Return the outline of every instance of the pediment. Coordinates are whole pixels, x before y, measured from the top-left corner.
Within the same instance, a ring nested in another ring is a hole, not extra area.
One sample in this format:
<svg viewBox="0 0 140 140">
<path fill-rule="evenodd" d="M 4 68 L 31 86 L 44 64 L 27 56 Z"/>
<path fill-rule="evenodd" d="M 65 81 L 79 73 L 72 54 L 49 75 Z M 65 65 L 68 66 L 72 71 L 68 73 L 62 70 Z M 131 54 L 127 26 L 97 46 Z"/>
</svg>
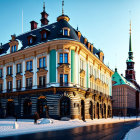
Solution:
<svg viewBox="0 0 140 140">
<path fill-rule="evenodd" d="M 85 70 L 80 70 L 80 76 L 84 77 L 85 75 Z"/>
<path fill-rule="evenodd" d="M 63 64 L 61 65 L 57 68 L 59 72 L 65 73 L 69 73 L 70 69 L 69 65 L 67 64 Z"/>
</svg>

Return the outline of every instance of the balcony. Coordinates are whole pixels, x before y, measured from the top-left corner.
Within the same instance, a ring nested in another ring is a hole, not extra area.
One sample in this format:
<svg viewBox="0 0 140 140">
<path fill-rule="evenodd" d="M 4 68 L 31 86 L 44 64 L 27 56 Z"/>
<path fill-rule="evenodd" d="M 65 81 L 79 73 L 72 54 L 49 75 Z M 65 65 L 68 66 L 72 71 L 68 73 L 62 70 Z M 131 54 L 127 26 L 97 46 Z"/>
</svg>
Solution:
<svg viewBox="0 0 140 140">
<path fill-rule="evenodd" d="M 68 85 L 68 83 L 66 82 L 60 82 L 60 86 L 67 87 Z"/>
<path fill-rule="evenodd" d="M 32 86 L 28 86 L 27 88 L 26 86 L 26 90 L 28 90 L 32 89 Z"/>
<path fill-rule="evenodd" d="M 37 68 L 38 71 L 44 69 L 45 71 L 47 67 L 45 66 L 46 67 L 41 67 Z"/>
<path fill-rule="evenodd" d="M 12 87 L 11 89 L 7 89 L 7 93 L 11 93 L 13 91 Z"/>
<path fill-rule="evenodd" d="M 46 86 L 44 83 L 43 85 L 39 85 L 36 87 L 41 88 L 45 88 Z"/>
<path fill-rule="evenodd" d="M 7 74 L 6 77 L 10 76 L 11 78 L 13 74 Z"/>
<path fill-rule="evenodd" d="M 16 87 L 16 91 L 21 91 L 21 87 L 17 88 Z"/>
<path fill-rule="evenodd" d="M 32 72 L 34 70 L 32 69 L 28 69 L 30 70 L 26 70 L 25 73 L 28 72 Z"/>
<path fill-rule="evenodd" d="M 23 73 L 21 72 L 17 72 L 16 75 L 21 75 Z"/>
</svg>

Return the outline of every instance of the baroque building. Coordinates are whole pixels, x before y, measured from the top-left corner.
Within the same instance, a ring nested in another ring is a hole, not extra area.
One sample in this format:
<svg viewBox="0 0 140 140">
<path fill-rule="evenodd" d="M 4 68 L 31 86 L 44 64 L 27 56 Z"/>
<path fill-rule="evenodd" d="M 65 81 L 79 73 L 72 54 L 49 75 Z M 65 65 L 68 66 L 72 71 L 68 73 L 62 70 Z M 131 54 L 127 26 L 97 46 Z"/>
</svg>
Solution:
<svg viewBox="0 0 140 140">
<path fill-rule="evenodd" d="M 112 93 L 113 103 L 113 115 L 121 116 L 120 115 L 126 116 L 135 115 L 139 115 L 140 109 L 140 87 L 136 80 L 135 75 L 134 64 L 135 64 L 133 60 L 133 54 L 131 40 L 131 20 L 130 22 L 130 32 L 129 43 L 129 47 L 128 58 L 126 62 L 127 68 L 125 72 L 125 77 L 124 77 L 118 73 L 117 69 L 116 67 L 115 72 L 112 77 L 113 85 Z"/>
<path fill-rule="evenodd" d="M 1 117 L 9 117 L 17 115 L 19 117 L 24 118 L 28 118 L 33 116 L 35 112 L 39 113 L 40 117 L 46 117 L 46 114 L 53 118 L 60 118 L 65 117 L 83 119 L 106 118 L 112 116 L 112 102 L 111 98 L 112 92 L 112 78 L 113 71 L 108 68 L 104 63 L 104 54 L 101 50 L 97 50 L 81 33 L 78 29 L 74 29 L 69 23 L 70 18 L 62 11 L 62 15 L 60 15 L 55 23 L 49 24 L 48 15 L 45 9 L 45 5 L 44 4 L 41 20 L 41 27 L 37 27 L 38 23 L 34 21 L 31 21 L 31 31 L 22 34 L 17 36 L 12 34 L 10 42 L 0 46 L 0 103 Z"/>
</svg>

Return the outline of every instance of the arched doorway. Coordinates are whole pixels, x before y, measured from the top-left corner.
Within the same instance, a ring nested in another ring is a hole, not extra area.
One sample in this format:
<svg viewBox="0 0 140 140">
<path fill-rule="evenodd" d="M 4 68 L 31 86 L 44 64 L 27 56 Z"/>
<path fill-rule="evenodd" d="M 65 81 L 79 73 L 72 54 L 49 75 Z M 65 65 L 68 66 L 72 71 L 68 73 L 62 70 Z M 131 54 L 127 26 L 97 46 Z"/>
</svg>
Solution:
<svg viewBox="0 0 140 140">
<path fill-rule="evenodd" d="M 102 118 L 104 118 L 104 113 L 103 104 L 101 104 L 100 107 Z"/>
<path fill-rule="evenodd" d="M 24 117 L 30 117 L 32 113 L 32 103 L 30 99 L 25 99 L 23 105 L 23 113 Z"/>
<path fill-rule="evenodd" d="M 90 117 L 93 121 L 93 105 L 92 101 L 90 101 L 89 106 L 89 111 Z"/>
<path fill-rule="evenodd" d="M 109 104 L 108 109 L 108 117 L 111 117 L 111 109 Z"/>
<path fill-rule="evenodd" d="M 98 120 L 100 118 L 99 113 L 100 111 L 98 110 L 100 110 L 98 101 L 97 103 L 97 114 Z"/>
<path fill-rule="evenodd" d="M 6 110 L 6 116 L 9 117 L 13 117 L 15 114 L 15 108 L 14 103 L 12 99 L 9 99 L 8 103 L 7 101 Z"/>
<path fill-rule="evenodd" d="M 81 116 L 82 120 L 85 120 L 85 105 L 84 100 L 81 100 Z"/>
<path fill-rule="evenodd" d="M 70 98 L 69 98 L 65 96 L 63 96 L 60 100 L 60 116 L 63 117 L 70 117 Z"/>
<path fill-rule="evenodd" d="M 104 102 L 104 116 L 106 119 L 106 104 Z"/>
<path fill-rule="evenodd" d="M 46 118 L 47 117 L 46 114 L 47 109 L 46 111 L 47 107 L 47 103 L 46 98 L 47 97 L 43 96 L 45 98 L 39 98 L 37 102 L 37 111 L 41 119 L 42 118 Z"/>
</svg>

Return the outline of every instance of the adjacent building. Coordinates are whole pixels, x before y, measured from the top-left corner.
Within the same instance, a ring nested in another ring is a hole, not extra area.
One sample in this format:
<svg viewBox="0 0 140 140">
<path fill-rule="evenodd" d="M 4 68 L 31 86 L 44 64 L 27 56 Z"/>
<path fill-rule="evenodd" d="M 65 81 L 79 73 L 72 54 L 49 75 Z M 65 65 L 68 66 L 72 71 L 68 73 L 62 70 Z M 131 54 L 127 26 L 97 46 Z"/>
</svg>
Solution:
<svg viewBox="0 0 140 140">
<path fill-rule="evenodd" d="M 69 23 L 70 18 L 62 12 L 55 23 L 49 24 L 48 15 L 46 12 L 44 4 L 41 21 L 41 27 L 37 27 L 38 23 L 34 21 L 31 21 L 31 30 L 18 36 L 14 35 L 11 36 L 11 40 L 7 43 L 0 46 L 0 103 L 1 117 L 9 117 L 17 115 L 22 118 L 28 118 L 33 116 L 35 112 L 39 113 L 40 117 L 45 117 L 48 115 L 53 118 L 69 117 L 73 119 L 77 118 L 82 119 L 107 118 L 112 116 L 112 102 L 111 98 L 112 94 L 112 78 L 113 71 L 108 68 L 104 63 L 104 54 L 101 50 L 97 50 L 78 29 L 74 29 Z"/>
<path fill-rule="evenodd" d="M 133 55 L 131 41 L 131 21 L 130 23 L 130 34 L 129 45 L 128 60 L 126 61 L 127 67 L 126 71 L 125 72 L 125 77 L 124 77 L 118 73 L 117 69 L 116 67 L 115 72 L 112 77 L 113 85 L 112 91 L 113 103 L 113 115 L 122 116 L 131 116 L 138 115 L 140 110 L 140 87 L 138 83 L 136 82 L 134 66 Z"/>
</svg>

